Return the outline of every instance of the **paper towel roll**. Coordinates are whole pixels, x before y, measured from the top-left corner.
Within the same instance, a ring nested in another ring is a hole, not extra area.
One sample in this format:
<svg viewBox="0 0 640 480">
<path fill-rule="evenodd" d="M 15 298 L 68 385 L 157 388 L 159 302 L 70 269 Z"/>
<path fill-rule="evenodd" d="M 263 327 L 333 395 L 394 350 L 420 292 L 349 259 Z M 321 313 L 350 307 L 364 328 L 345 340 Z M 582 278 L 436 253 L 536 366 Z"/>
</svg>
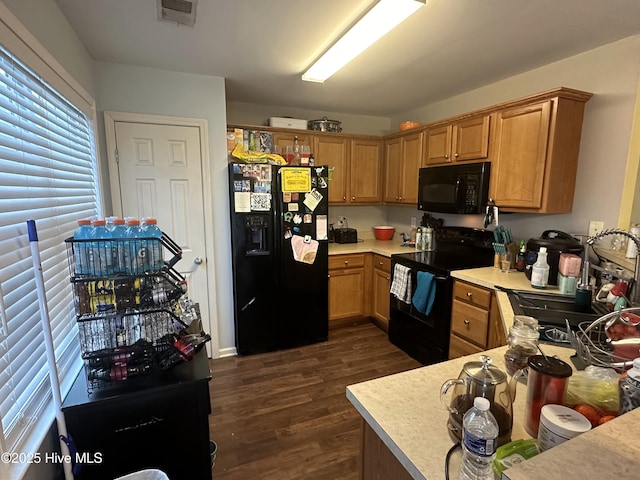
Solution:
<svg viewBox="0 0 640 480">
<path fill-rule="evenodd" d="M 626 258 L 635 258 L 638 254 L 636 245 L 634 241 L 628 238 L 626 253 Z M 632 234 L 636 235 L 636 236 L 640 237 L 640 226 L 633 226 L 630 230 Z"/>
</svg>

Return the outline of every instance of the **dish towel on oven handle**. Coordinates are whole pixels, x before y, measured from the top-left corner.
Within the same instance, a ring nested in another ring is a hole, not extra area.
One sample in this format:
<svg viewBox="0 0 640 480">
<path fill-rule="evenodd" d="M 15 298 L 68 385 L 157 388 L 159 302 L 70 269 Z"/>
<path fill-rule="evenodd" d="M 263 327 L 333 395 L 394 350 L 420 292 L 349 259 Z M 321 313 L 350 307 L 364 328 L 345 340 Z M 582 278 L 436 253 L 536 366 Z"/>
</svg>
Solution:
<svg viewBox="0 0 640 480">
<path fill-rule="evenodd" d="M 412 298 L 412 302 L 416 309 L 421 313 L 428 316 L 433 306 L 436 290 L 436 281 L 434 275 L 428 272 L 418 271 L 417 274 L 417 284 L 415 292 Z"/>
<path fill-rule="evenodd" d="M 411 283 L 411 271 L 408 267 L 398 264 L 396 264 L 394 268 L 393 279 L 390 289 L 390 293 L 392 294 L 401 301 L 407 304 L 411 304 L 411 292 L 412 288 Z"/>
</svg>

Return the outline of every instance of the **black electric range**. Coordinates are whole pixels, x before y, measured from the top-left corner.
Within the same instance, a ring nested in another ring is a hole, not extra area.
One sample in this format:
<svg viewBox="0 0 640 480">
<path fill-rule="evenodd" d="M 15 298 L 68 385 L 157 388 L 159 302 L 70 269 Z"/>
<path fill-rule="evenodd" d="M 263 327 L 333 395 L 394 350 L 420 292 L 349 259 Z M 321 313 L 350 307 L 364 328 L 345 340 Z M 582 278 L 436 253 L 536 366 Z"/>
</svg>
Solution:
<svg viewBox="0 0 640 480">
<path fill-rule="evenodd" d="M 392 286 L 396 273 L 396 265 L 404 266 L 410 270 L 411 286 L 410 296 L 412 300 L 418 285 L 418 272 L 427 272 L 431 274 L 435 283 L 435 296 L 429 311 L 424 313 L 412 301 L 408 303 L 390 293 L 389 340 L 424 365 L 431 364 L 448 359 L 453 283 L 451 272 L 455 270 L 491 266 L 494 258 L 493 235 L 491 231 L 465 227 L 444 227 L 436 231 L 436 250 L 431 252 L 416 251 L 391 256 Z"/>
</svg>

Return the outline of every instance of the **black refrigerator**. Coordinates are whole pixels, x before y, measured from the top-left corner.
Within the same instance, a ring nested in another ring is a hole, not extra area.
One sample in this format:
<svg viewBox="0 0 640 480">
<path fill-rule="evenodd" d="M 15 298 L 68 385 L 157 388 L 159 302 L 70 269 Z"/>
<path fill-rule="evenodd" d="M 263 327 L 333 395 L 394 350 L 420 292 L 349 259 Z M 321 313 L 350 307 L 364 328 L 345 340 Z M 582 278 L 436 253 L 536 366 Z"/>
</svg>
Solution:
<svg viewBox="0 0 640 480">
<path fill-rule="evenodd" d="M 265 164 L 246 164 L 230 163 L 229 167 L 232 247 L 235 335 L 237 352 L 242 355 L 270 351 L 328 340 L 328 166 L 280 166 Z"/>
</svg>

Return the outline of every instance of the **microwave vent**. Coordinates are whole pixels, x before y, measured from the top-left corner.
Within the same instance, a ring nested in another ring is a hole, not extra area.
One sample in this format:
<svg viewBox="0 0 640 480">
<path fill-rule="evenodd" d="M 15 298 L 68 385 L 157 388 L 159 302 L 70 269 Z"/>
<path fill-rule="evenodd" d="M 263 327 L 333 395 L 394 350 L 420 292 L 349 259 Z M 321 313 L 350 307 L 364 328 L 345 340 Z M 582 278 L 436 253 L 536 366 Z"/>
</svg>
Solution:
<svg viewBox="0 0 640 480">
<path fill-rule="evenodd" d="M 170 22 L 193 27 L 195 23 L 197 0 L 157 0 L 157 6 L 158 20 Z"/>
</svg>

